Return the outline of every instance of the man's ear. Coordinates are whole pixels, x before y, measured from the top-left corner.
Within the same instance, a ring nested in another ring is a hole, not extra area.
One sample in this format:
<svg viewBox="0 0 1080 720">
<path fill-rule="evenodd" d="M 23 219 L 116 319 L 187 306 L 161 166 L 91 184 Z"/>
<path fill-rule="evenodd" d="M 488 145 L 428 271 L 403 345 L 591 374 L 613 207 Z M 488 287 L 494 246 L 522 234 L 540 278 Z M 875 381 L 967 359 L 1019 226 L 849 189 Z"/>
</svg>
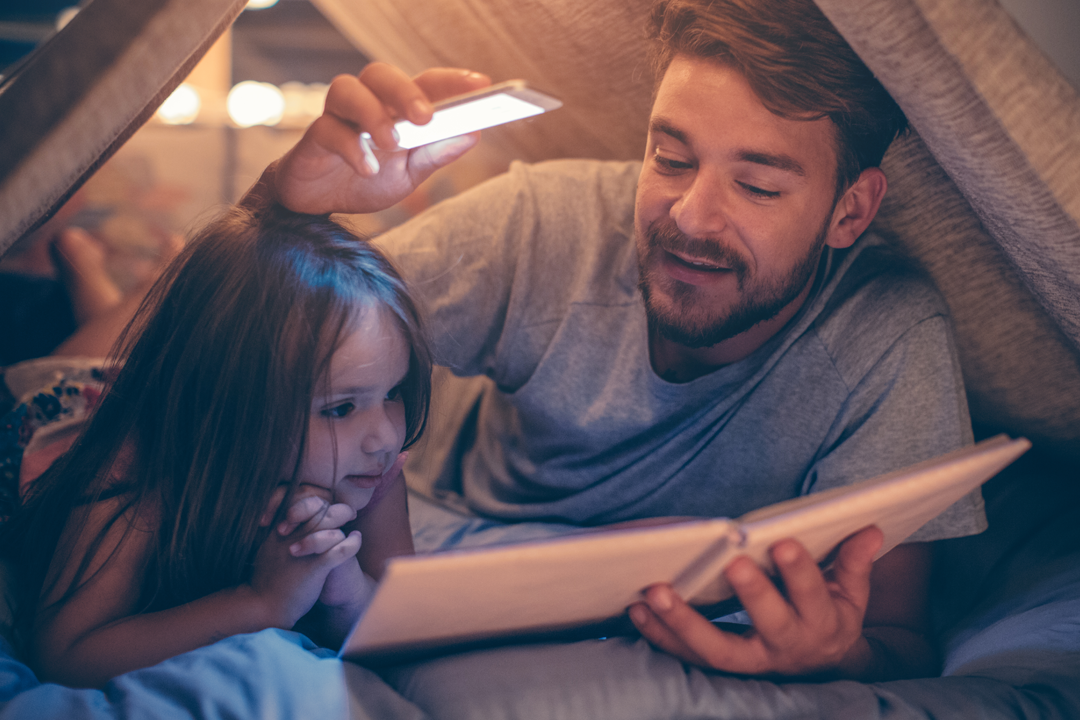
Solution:
<svg viewBox="0 0 1080 720">
<path fill-rule="evenodd" d="M 887 188 L 887 178 L 880 168 L 874 167 L 863 170 L 859 177 L 843 194 L 834 209 L 829 231 L 826 237 L 826 244 L 837 249 L 850 247 L 866 229 L 876 215 Z"/>
</svg>

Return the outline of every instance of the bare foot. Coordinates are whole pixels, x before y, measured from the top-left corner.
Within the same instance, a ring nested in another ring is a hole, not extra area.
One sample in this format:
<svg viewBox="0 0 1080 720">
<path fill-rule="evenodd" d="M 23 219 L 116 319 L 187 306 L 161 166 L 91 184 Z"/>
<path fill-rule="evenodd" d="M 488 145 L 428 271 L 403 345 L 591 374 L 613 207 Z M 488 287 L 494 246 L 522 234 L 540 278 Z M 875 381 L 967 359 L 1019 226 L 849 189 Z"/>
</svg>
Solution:
<svg viewBox="0 0 1080 720">
<path fill-rule="evenodd" d="M 85 230 L 75 227 L 67 227 L 60 232 L 54 242 L 55 253 L 60 276 L 67 288 L 76 322 L 81 326 L 98 316 L 111 310 L 121 303 L 124 295 L 108 274 L 105 264 L 106 250 L 102 243 Z"/>
<path fill-rule="evenodd" d="M 114 344 L 134 315 L 148 291 L 166 266 L 183 247 L 183 238 L 171 235 L 169 241 L 162 249 L 162 256 L 155 272 L 126 295 L 121 295 L 118 288 L 113 284 L 118 296 L 117 300 L 108 306 L 98 305 L 98 310 L 80 322 L 80 327 L 50 354 L 57 356 L 106 357 L 113 349 Z M 105 294 L 89 290 L 89 304 L 100 303 Z M 73 307 L 78 308 L 74 292 L 69 284 Z M 88 286 L 91 281 L 84 275 L 80 275 Z M 101 272 L 105 273 L 102 265 Z"/>
</svg>

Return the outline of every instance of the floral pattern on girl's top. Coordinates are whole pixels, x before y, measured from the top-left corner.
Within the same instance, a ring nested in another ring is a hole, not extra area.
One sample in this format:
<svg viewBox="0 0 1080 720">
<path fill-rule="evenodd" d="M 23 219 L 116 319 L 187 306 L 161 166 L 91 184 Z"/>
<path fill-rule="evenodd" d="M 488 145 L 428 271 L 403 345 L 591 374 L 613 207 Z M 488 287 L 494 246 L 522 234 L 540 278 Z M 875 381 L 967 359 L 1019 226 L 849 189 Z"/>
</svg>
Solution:
<svg viewBox="0 0 1080 720">
<path fill-rule="evenodd" d="M 69 366 L 58 365 L 53 358 L 37 379 L 43 381 L 34 388 L 10 387 L 19 383 L 7 381 L 16 367 L 24 371 L 29 363 L 42 363 L 43 359 L 29 361 L 0 371 L 0 470 L 0 522 L 6 521 L 19 504 L 19 480 L 24 454 L 38 431 L 47 426 L 62 422 L 79 422 L 87 417 L 99 398 L 104 382 L 100 361 L 95 365 L 73 363 Z M 21 379 L 28 375 L 20 371 Z"/>
</svg>

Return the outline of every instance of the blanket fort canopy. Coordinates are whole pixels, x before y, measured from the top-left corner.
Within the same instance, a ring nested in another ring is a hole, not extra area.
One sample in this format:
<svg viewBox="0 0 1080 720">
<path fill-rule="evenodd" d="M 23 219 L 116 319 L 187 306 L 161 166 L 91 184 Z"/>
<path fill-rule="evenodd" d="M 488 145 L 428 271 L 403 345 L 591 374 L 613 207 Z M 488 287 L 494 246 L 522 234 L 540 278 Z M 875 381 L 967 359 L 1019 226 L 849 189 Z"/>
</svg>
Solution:
<svg viewBox="0 0 1080 720">
<path fill-rule="evenodd" d="M 56 211 L 156 110 L 244 8 L 245 0 L 94 0 L 30 57 L 22 67 L 0 84 L 0 223 L 0 254 Z"/>
</svg>

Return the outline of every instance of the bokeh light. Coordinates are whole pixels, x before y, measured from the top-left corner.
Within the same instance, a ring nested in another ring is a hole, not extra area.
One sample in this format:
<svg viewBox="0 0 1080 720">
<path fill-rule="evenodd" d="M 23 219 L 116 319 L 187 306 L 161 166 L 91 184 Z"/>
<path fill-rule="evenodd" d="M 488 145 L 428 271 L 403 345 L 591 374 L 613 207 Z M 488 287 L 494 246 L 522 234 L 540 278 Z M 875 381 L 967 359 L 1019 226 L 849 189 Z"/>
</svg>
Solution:
<svg viewBox="0 0 1080 720">
<path fill-rule="evenodd" d="M 239 127 L 250 127 L 256 125 L 276 125 L 284 115 L 285 101 L 282 91 L 273 84 L 250 81 L 244 81 L 234 86 L 228 94 L 226 106 L 229 117 Z"/>
<path fill-rule="evenodd" d="M 186 83 L 181 83 L 157 110 L 157 115 L 162 122 L 173 125 L 190 124 L 195 120 L 201 107 L 201 99 L 197 89 Z"/>
</svg>

